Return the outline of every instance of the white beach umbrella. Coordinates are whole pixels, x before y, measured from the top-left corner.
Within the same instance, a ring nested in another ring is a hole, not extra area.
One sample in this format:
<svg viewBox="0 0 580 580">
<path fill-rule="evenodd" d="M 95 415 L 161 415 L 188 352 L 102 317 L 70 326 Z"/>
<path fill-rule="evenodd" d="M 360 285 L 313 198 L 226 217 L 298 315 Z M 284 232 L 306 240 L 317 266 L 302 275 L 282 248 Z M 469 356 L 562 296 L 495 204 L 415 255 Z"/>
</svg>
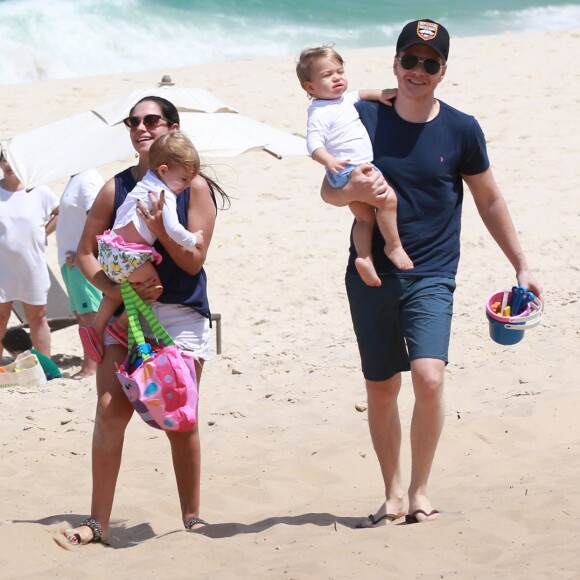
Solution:
<svg viewBox="0 0 580 580">
<path fill-rule="evenodd" d="M 181 130 L 189 136 L 202 157 L 226 157 L 235 156 L 253 150 L 263 150 L 279 158 L 288 155 L 307 155 L 305 139 L 240 114 L 234 109 L 204 90 L 196 88 L 182 88 L 174 86 L 167 76 L 158 87 L 134 91 L 128 96 L 100 106 L 88 111 L 15 136 L 3 145 L 8 161 L 16 174 L 27 189 L 49 182 L 65 178 L 80 172 L 127 157 L 134 153 L 123 119 L 127 117 L 132 107 L 144 96 L 159 96 L 167 99 L 176 106 L 180 114 Z"/>
</svg>

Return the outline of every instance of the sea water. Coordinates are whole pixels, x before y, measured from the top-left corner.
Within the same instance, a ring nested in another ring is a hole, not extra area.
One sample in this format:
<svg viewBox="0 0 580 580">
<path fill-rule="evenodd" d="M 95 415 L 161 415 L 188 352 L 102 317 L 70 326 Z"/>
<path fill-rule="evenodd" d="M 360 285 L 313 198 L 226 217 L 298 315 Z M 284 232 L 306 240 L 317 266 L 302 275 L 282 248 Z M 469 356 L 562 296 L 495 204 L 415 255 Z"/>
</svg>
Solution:
<svg viewBox="0 0 580 580">
<path fill-rule="evenodd" d="M 445 24 L 453 36 L 487 35 L 507 31 L 516 32 L 580 27 L 580 3 L 551 0 L 389 0 L 217 0 L 0 0 L 0 85 L 48 79 L 72 78 L 105 74 L 119 74 L 161 68 L 181 67 L 221 60 L 297 54 L 303 47 L 333 42 L 339 50 L 377 46 L 393 45 L 403 24 L 413 19 L 430 18 Z"/>
</svg>

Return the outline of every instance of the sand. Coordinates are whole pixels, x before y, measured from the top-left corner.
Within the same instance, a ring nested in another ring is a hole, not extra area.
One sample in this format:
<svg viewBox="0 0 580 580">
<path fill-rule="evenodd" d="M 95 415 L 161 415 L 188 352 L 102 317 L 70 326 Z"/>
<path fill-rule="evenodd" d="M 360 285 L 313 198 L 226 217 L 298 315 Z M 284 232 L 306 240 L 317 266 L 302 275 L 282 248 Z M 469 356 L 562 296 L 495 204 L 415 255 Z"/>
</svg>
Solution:
<svg viewBox="0 0 580 580">
<path fill-rule="evenodd" d="M 449 67 L 437 96 L 478 118 L 486 134 L 495 175 L 509 204 L 530 264 L 546 288 L 545 321 L 515 346 L 503 347 L 490 340 L 483 306 L 489 293 L 515 283 L 511 268 L 483 226 L 467 193 L 450 363 L 446 373 L 446 423 L 430 482 L 430 498 L 443 515 L 438 521 L 421 526 L 391 525 L 365 531 L 353 526 L 382 503 L 384 490 L 368 432 L 364 389 L 343 284 L 351 217 L 347 209 L 327 207 L 318 196 L 323 170 L 307 157 L 277 160 L 261 152 L 209 162 L 234 200 L 231 209 L 220 213 L 207 262 L 211 308 L 222 315 L 223 352 L 206 364 L 201 388 L 200 421 L 203 449 L 202 516 L 214 524 L 202 535 L 183 532 L 167 439 L 135 417 L 129 426 L 113 514 L 110 549 L 95 545 L 65 551 L 52 537 L 88 515 L 90 488 L 90 451 L 95 399 L 94 381 L 56 380 L 36 389 L 1 389 L 0 578 L 101 578 L 113 573 L 119 578 L 577 578 L 580 570 L 580 434 L 576 352 L 580 325 L 576 293 L 580 287 L 577 177 L 580 125 L 580 75 L 574 61 L 580 46 L 580 31 L 566 31 L 453 39 Z M 306 100 L 293 74 L 293 56 L 88 79 L 47 82 L 5 87 L 0 95 L 2 139 L 155 83 L 167 72 L 181 85 L 205 87 L 243 113 L 290 131 L 304 133 Z M 352 88 L 393 86 L 391 47 L 344 52 Z M 75 326 L 53 333 L 53 352 L 69 376 L 78 370 L 81 352 Z M 402 462 L 405 478 L 409 471 L 408 429 L 412 405 L 410 378 L 406 375 L 400 399 L 404 435 Z M 106 178 L 129 164 L 126 160 L 100 169 Z M 52 238 L 46 251 L 55 270 L 56 250 Z M 59 196 L 65 183 L 49 184 Z"/>
</svg>

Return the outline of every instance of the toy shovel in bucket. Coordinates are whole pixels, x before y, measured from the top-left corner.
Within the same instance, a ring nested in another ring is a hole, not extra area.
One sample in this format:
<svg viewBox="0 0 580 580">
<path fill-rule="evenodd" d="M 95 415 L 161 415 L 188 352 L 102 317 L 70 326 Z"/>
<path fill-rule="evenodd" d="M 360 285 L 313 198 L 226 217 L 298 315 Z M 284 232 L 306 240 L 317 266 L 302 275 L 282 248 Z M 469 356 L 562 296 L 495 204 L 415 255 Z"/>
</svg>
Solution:
<svg viewBox="0 0 580 580">
<path fill-rule="evenodd" d="M 525 330 L 533 328 L 541 323 L 543 315 L 541 301 L 532 293 L 522 287 L 514 287 L 509 297 L 509 302 L 511 306 L 511 316 L 505 316 L 493 310 L 492 305 L 502 300 L 504 290 L 495 292 L 488 298 L 486 305 L 486 315 L 488 319 L 490 336 L 497 344 L 510 345 L 518 343 L 523 339 Z M 517 308 L 520 314 L 515 314 Z"/>
</svg>

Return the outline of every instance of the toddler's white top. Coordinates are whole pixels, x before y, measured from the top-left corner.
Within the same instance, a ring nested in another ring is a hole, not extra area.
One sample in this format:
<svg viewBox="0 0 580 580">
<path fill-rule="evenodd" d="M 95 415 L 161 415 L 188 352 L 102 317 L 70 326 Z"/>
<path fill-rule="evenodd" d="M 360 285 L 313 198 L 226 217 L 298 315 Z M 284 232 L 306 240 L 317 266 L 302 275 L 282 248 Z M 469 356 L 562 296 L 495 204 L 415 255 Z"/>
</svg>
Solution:
<svg viewBox="0 0 580 580">
<path fill-rule="evenodd" d="M 318 148 L 323 147 L 333 156 L 338 159 L 350 159 L 350 163 L 354 165 L 371 162 L 374 156 L 369 136 L 354 105 L 360 98 L 358 90 L 343 94 L 339 99 L 331 100 L 314 100 L 308 108 L 307 137 L 307 150 L 311 154 Z"/>
<path fill-rule="evenodd" d="M 150 246 L 156 242 L 156 236 L 148 228 L 145 221 L 137 210 L 137 201 L 142 201 L 150 210 L 151 204 L 148 196 L 149 192 L 154 194 L 158 200 L 162 189 L 165 191 L 165 202 L 162 210 L 164 226 L 168 234 L 175 242 L 184 247 L 189 248 L 196 244 L 196 237 L 178 222 L 176 202 L 176 196 L 152 171 L 148 171 L 143 178 L 127 196 L 117 212 L 113 230 L 120 228 L 132 222 L 141 236 Z"/>
</svg>

